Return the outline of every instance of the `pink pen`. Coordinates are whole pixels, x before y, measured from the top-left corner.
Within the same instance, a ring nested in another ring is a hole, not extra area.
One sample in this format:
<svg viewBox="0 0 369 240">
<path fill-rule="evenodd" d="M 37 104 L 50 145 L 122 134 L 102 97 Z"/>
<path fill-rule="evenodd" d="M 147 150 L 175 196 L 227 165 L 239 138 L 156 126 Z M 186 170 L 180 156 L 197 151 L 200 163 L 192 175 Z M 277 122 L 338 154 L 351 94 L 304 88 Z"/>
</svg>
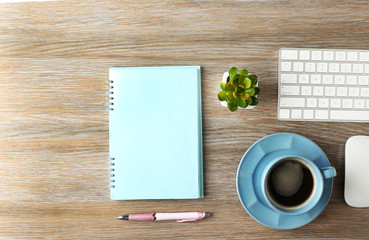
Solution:
<svg viewBox="0 0 369 240">
<path fill-rule="evenodd" d="M 123 220 L 136 221 L 150 221 L 169 220 L 173 220 L 177 222 L 194 222 L 199 221 L 205 218 L 205 217 L 209 217 L 211 215 L 209 213 L 201 212 L 182 212 L 178 213 L 150 213 L 134 214 L 130 214 L 117 217 L 117 219 Z"/>
</svg>

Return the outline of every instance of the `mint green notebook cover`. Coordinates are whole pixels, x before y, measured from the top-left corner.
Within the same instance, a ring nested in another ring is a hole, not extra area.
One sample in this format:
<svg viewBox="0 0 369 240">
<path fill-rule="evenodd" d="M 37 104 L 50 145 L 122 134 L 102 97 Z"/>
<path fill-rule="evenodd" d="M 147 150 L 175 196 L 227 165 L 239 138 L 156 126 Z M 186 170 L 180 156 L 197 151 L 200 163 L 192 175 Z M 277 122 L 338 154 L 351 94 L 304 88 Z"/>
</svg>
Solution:
<svg viewBox="0 0 369 240">
<path fill-rule="evenodd" d="M 173 67 L 114 67 L 109 70 L 110 85 L 109 128 L 109 140 L 111 173 L 111 199 L 116 200 L 151 199 L 190 199 L 203 197 L 202 141 L 201 102 L 201 79 L 199 66 L 177 66 Z"/>
</svg>

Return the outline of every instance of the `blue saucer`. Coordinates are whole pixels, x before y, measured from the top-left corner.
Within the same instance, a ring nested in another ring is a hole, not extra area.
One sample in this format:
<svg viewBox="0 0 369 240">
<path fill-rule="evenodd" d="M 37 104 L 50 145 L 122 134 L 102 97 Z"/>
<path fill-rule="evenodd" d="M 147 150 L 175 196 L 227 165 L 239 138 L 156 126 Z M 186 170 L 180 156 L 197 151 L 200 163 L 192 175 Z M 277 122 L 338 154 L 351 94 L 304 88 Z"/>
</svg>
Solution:
<svg viewBox="0 0 369 240">
<path fill-rule="evenodd" d="M 259 182 L 255 181 L 255 173 L 260 164 L 264 159 L 269 160 L 266 156 L 272 153 L 280 152 L 284 154 L 298 155 L 310 159 L 320 168 L 328 167 L 330 164 L 325 154 L 319 146 L 306 137 L 292 133 L 276 133 L 264 137 L 253 144 L 246 152 L 242 158 L 238 168 L 237 177 L 237 187 L 238 195 L 243 206 L 246 210 L 255 220 L 268 227 L 276 229 L 292 229 L 300 227 L 307 224 L 316 218 L 324 209 L 328 203 L 333 189 L 333 182 L 332 178 L 324 179 L 324 185 L 323 194 L 316 206 L 306 213 L 298 215 L 288 215 L 277 212 L 271 208 L 262 201 L 263 197 L 261 191 L 262 186 Z"/>
</svg>

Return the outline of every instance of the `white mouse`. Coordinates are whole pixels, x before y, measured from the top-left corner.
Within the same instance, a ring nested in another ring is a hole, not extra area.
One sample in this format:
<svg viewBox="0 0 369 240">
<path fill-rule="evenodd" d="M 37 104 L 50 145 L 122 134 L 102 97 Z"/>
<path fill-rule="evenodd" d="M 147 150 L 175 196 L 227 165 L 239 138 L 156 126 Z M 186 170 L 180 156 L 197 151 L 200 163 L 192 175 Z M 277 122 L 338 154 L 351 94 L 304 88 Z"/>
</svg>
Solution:
<svg viewBox="0 0 369 240">
<path fill-rule="evenodd" d="M 347 204 L 353 207 L 369 207 L 369 136 L 353 136 L 348 139 L 346 143 L 345 154 L 345 182 L 344 197 Z"/>
</svg>

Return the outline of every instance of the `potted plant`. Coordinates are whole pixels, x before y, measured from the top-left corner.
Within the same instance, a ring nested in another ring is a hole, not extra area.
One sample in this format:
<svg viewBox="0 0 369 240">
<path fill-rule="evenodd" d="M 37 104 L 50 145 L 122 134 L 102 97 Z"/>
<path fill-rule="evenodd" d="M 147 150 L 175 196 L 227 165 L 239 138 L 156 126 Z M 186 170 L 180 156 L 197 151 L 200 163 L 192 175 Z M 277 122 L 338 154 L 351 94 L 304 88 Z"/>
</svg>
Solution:
<svg viewBox="0 0 369 240">
<path fill-rule="evenodd" d="M 220 85 L 221 90 L 218 94 L 218 98 L 222 103 L 223 106 L 227 106 L 231 112 L 237 111 L 238 107 L 243 108 L 252 108 L 258 104 L 257 94 L 261 91 L 258 87 L 258 80 L 257 76 L 253 74 L 249 75 L 247 70 L 243 68 L 240 72 L 236 67 L 232 67 L 229 71 L 224 73 L 222 81 Z"/>
</svg>

